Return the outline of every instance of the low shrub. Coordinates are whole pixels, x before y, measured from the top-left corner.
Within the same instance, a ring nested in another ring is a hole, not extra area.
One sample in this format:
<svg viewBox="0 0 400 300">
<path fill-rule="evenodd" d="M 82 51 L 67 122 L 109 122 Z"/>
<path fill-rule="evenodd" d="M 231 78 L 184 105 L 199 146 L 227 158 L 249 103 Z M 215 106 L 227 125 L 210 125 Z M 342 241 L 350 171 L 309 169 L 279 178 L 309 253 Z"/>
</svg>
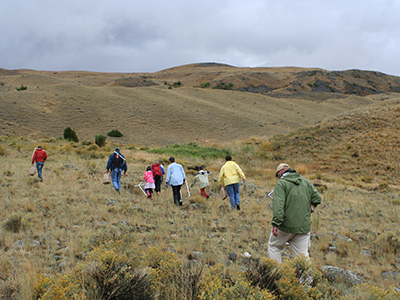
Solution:
<svg viewBox="0 0 400 300">
<path fill-rule="evenodd" d="M 172 83 L 173 87 L 177 88 L 175 87 L 180 87 L 181 85 L 181 81 L 176 81 L 178 82 L 174 82 L 173 85 Z"/>
<path fill-rule="evenodd" d="M 64 135 L 63 133 L 64 139 L 65 139 L 69 141 L 78 142 L 79 142 L 79 140 L 75 131 L 69 127 L 68 127 L 64 129 Z"/>
<path fill-rule="evenodd" d="M 125 255 L 122 255 L 115 250 L 106 250 L 99 248 L 93 251 L 90 255 L 89 262 L 84 265 L 83 272 L 85 279 L 85 284 L 89 299 L 108 299 L 112 300 L 145 299 L 152 299 L 150 291 L 150 287 L 151 283 L 147 271 L 136 269 Z"/>
<path fill-rule="evenodd" d="M 6 150 L 4 146 L 0 144 L 0 156 L 2 156 L 6 155 Z"/>
<path fill-rule="evenodd" d="M 25 229 L 27 225 L 27 224 L 24 218 L 18 213 L 12 213 L 7 219 L 3 221 L 2 225 L 5 230 L 8 231 L 15 233 L 17 233 L 21 230 Z"/>
<path fill-rule="evenodd" d="M 113 130 L 110 131 L 110 133 L 109 131 L 107 135 L 111 137 L 122 137 L 123 135 L 121 132 L 115 129 Z"/>
<path fill-rule="evenodd" d="M 107 137 L 104 135 L 100 134 L 95 136 L 95 144 L 99 146 L 100 147 L 101 147 L 105 146 Z"/>
<path fill-rule="evenodd" d="M 201 83 L 200 86 L 201 88 L 205 88 L 209 87 L 211 83 L 209 82 L 204 82 L 206 83 Z"/>
<path fill-rule="evenodd" d="M 225 84 L 224 82 L 220 82 L 222 83 L 218 83 L 215 87 L 214 85 L 213 89 L 219 89 L 228 90 L 232 88 L 233 87 L 233 83 Z"/>
<path fill-rule="evenodd" d="M 18 88 L 15 89 L 18 91 L 20 91 L 27 90 L 27 86 L 24 86 L 22 85 Z"/>
</svg>

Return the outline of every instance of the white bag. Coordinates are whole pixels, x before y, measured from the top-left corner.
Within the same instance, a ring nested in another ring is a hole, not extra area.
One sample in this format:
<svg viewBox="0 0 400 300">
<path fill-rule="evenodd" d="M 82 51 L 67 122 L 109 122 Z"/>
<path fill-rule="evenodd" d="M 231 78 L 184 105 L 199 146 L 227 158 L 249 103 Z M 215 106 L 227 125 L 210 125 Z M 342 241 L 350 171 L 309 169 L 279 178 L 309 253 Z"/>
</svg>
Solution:
<svg viewBox="0 0 400 300">
<path fill-rule="evenodd" d="M 33 176 L 35 173 L 36 169 L 33 163 L 30 168 L 29 175 Z"/>
<path fill-rule="evenodd" d="M 103 181 L 102 179 L 103 184 L 110 184 L 111 182 L 111 175 L 110 177 L 111 173 L 109 172 L 107 173 L 106 171 L 103 176 Z"/>
</svg>

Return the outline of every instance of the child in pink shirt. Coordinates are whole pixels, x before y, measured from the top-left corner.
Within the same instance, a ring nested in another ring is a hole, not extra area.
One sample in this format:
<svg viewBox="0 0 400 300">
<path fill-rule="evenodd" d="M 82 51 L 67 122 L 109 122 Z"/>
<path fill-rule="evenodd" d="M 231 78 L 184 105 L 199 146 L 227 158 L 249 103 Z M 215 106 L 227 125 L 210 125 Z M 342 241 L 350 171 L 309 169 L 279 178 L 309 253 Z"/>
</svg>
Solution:
<svg viewBox="0 0 400 300">
<path fill-rule="evenodd" d="M 153 175 L 152 173 L 151 166 L 149 166 L 146 168 L 146 172 L 144 174 L 143 180 L 146 180 L 145 191 L 148 196 L 148 198 L 153 199 L 153 190 L 155 187 L 155 185 Z"/>
</svg>

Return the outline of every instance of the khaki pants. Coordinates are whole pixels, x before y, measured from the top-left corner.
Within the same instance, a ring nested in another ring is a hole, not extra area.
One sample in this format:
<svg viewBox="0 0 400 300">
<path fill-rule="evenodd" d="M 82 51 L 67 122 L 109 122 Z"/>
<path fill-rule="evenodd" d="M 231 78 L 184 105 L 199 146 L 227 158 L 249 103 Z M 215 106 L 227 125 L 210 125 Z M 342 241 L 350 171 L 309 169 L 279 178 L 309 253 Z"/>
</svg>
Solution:
<svg viewBox="0 0 400 300">
<path fill-rule="evenodd" d="M 268 251 L 270 259 L 275 259 L 278 263 L 282 263 L 281 252 L 287 243 L 289 244 L 295 256 L 304 255 L 308 258 L 308 249 L 310 241 L 310 233 L 304 234 L 298 234 L 288 233 L 278 230 L 278 236 L 274 236 L 271 232 L 268 244 Z"/>
</svg>

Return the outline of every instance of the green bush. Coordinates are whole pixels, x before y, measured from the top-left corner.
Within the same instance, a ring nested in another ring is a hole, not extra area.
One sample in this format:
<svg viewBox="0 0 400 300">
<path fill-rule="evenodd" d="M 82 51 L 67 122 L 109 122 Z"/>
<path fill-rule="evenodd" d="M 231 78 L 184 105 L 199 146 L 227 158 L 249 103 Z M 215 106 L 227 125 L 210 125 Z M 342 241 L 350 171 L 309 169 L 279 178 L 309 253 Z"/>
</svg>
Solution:
<svg viewBox="0 0 400 300">
<path fill-rule="evenodd" d="M 150 149 L 148 152 L 152 153 L 172 155 L 190 157 L 213 158 L 224 157 L 231 154 L 228 150 L 209 147 L 202 147 L 193 142 L 186 144 L 175 144 L 171 145 L 161 148 Z"/>
<path fill-rule="evenodd" d="M 107 135 L 113 137 L 122 137 L 123 135 L 121 132 L 115 129 L 116 130 L 111 130 L 110 133 L 109 131 Z"/>
<path fill-rule="evenodd" d="M 95 144 L 96 144 L 100 147 L 101 147 L 105 146 L 107 137 L 104 135 L 100 134 L 95 136 Z"/>
<path fill-rule="evenodd" d="M 219 89 L 228 90 L 232 88 L 233 87 L 233 83 L 226 84 L 223 82 L 220 83 L 213 87 L 213 89 Z"/>
<path fill-rule="evenodd" d="M 27 86 L 20 85 L 22 86 L 20 88 L 16 88 L 18 92 L 19 91 L 27 90 Z"/>
<path fill-rule="evenodd" d="M 69 127 L 68 127 L 66 128 L 65 128 L 63 136 L 65 137 L 63 138 L 69 141 L 78 142 L 79 142 L 79 140 L 75 131 Z"/>
<path fill-rule="evenodd" d="M 173 83 L 173 87 L 176 87 L 174 88 L 181 86 L 181 81 L 178 81 Z"/>
<path fill-rule="evenodd" d="M 210 86 L 211 83 L 209 82 L 204 82 L 206 83 L 201 83 L 200 87 L 202 88 L 206 88 Z"/>
</svg>

